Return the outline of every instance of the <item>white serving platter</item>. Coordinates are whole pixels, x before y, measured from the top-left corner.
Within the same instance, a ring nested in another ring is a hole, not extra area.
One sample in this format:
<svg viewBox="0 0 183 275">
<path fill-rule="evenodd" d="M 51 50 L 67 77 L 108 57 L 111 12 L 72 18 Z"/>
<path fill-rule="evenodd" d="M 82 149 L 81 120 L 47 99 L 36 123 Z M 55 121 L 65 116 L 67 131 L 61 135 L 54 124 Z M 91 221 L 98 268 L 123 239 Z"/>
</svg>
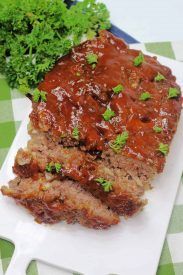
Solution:
<svg viewBox="0 0 183 275">
<path fill-rule="evenodd" d="M 24 275 L 29 262 L 33 259 L 37 259 L 56 266 L 63 268 L 67 270 L 79 272 L 86 275 L 106 275 L 110 274 L 129 275 L 155 275 L 173 206 L 180 180 L 181 175 L 183 168 L 183 114 L 181 116 L 178 129 L 171 146 L 164 172 L 153 181 L 154 189 L 146 193 L 149 203 L 141 213 L 130 219 L 126 220 L 122 219 L 121 223 L 108 230 L 100 231 L 85 228 L 79 225 L 68 225 L 64 223 L 60 223 L 55 225 L 42 225 L 35 223 L 33 218 L 23 207 L 17 206 L 13 200 L 2 196 L 0 193 L 0 237 L 12 241 L 15 245 L 15 251 L 13 257 L 6 274 L 9 275 Z M 15 155 L 18 149 L 25 146 L 28 139 L 27 130 L 28 116 L 22 124 L 18 132 L 2 168 L 0 172 L 0 185 L 7 184 L 8 181 L 13 178 L 12 167 Z M 157 57 L 160 62 L 170 67 L 177 78 L 177 82 L 183 87 L 183 64 L 163 57 Z"/>
</svg>

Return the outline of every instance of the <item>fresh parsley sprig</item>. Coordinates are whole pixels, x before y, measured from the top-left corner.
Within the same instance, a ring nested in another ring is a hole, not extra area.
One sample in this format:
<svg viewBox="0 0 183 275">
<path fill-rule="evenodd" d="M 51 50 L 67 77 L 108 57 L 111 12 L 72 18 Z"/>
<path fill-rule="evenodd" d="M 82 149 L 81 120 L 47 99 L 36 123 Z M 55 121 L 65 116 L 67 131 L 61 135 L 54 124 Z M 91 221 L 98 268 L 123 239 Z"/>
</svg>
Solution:
<svg viewBox="0 0 183 275">
<path fill-rule="evenodd" d="M 109 13 L 106 7 L 103 3 L 99 3 L 95 0 L 84 0 L 75 4 L 70 8 L 67 8 L 64 0 L 38 0 L 40 1 L 32 0 L 8 0 L 4 1 L 0 1 L 0 73 L 5 74 L 9 84 L 13 88 L 18 88 L 22 93 L 26 94 L 30 92 L 30 88 L 35 88 L 40 81 L 44 79 L 45 73 L 52 68 L 59 57 L 68 53 L 73 46 L 79 45 L 83 36 L 90 37 L 95 35 L 100 30 L 110 28 Z"/>
</svg>

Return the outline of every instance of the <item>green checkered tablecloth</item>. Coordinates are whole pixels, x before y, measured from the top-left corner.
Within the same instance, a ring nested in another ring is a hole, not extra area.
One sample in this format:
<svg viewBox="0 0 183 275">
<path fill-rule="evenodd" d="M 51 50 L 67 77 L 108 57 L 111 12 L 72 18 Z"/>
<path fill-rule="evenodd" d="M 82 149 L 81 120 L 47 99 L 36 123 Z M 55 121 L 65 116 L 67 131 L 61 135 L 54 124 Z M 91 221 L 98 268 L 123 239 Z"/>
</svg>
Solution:
<svg viewBox="0 0 183 275">
<path fill-rule="evenodd" d="M 1 166 L 4 160 L 22 120 L 29 107 L 29 100 L 22 96 L 16 91 L 12 91 L 8 86 L 4 77 L 0 75 L 0 164 Z M 181 182 L 171 219 L 164 245 L 158 268 L 157 275 L 183 275 L 183 185 Z M 134 45 L 133 47 L 140 49 L 145 49 L 151 52 L 174 59 L 181 61 L 183 61 L 183 42 L 162 42 L 160 43 L 150 43 Z M 28 275 L 69 275 L 70 273 L 51 267 L 40 262 L 33 261 L 29 266 L 27 272 Z M 4 240 L 0 240 L 0 275 L 4 274 L 11 259 L 14 249 L 13 244 Z M 124 273 L 119 275 L 125 275 Z M 141 274 L 133 274 L 137 275 Z"/>
</svg>

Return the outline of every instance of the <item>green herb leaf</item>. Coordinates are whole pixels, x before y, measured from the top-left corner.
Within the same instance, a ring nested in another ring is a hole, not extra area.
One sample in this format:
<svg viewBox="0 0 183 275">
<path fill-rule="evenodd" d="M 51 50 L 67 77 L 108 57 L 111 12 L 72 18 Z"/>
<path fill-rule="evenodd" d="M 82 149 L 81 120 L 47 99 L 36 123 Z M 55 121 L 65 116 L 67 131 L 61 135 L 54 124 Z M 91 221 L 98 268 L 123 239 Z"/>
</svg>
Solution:
<svg viewBox="0 0 183 275">
<path fill-rule="evenodd" d="M 54 167 L 54 163 L 50 162 L 52 163 L 48 163 L 46 166 L 46 171 L 50 173 L 53 171 Z"/>
<path fill-rule="evenodd" d="M 47 100 L 46 95 L 48 94 L 46 92 L 42 91 L 40 91 L 40 97 L 42 102 L 46 102 Z"/>
<path fill-rule="evenodd" d="M 157 133 L 161 133 L 163 129 L 161 127 L 155 126 L 154 125 L 153 130 Z"/>
<path fill-rule="evenodd" d="M 61 55 L 67 54 L 73 46 L 79 45 L 84 36 L 93 37 L 99 30 L 110 28 L 109 12 L 104 4 L 94 0 L 87 0 L 79 1 L 68 8 L 64 0 L 20 0 L 8 0 L 4 1 L 0 1 L 0 72 L 6 75 L 9 85 L 13 88 L 20 88 L 22 93 L 27 94 L 31 88 L 35 88 L 39 82 L 43 80 L 45 75 L 54 65 Z M 22 79 L 24 83 L 21 83 Z"/>
<path fill-rule="evenodd" d="M 129 135 L 128 131 L 125 131 L 121 134 L 117 135 L 116 139 L 110 144 L 110 147 L 117 153 L 119 152 L 126 143 L 129 137 Z"/>
<path fill-rule="evenodd" d="M 144 92 L 140 95 L 139 99 L 142 101 L 145 101 L 151 98 L 151 94 L 148 92 Z"/>
<path fill-rule="evenodd" d="M 38 91 L 40 90 L 36 88 L 33 92 L 33 93 L 32 97 L 34 102 L 39 102 L 40 99 L 42 102 L 46 102 L 47 99 L 46 98 L 47 93 L 43 91 Z"/>
<path fill-rule="evenodd" d="M 158 73 L 154 79 L 156 82 L 163 81 L 161 80 L 166 80 L 166 79 L 163 75 L 158 72 Z"/>
<path fill-rule="evenodd" d="M 98 61 L 98 56 L 95 54 L 89 53 L 91 54 L 87 54 L 86 57 L 86 59 L 88 63 L 88 64 L 92 65 L 92 69 L 94 69 L 95 68 Z"/>
<path fill-rule="evenodd" d="M 58 163 L 51 162 L 47 164 L 46 167 L 46 171 L 50 173 L 54 172 L 59 173 L 60 172 L 62 168 L 62 164 Z"/>
<path fill-rule="evenodd" d="M 109 108 L 106 109 L 106 110 L 102 115 L 105 121 L 109 121 L 111 118 L 115 116 L 115 112 Z"/>
<path fill-rule="evenodd" d="M 169 145 L 167 144 L 160 143 L 159 146 L 158 151 L 160 151 L 163 155 L 167 155 L 169 150 Z"/>
<path fill-rule="evenodd" d="M 113 92 L 116 94 L 118 94 L 124 90 L 124 89 L 123 85 L 119 84 L 118 85 L 112 88 Z"/>
<path fill-rule="evenodd" d="M 79 139 L 79 129 L 76 127 L 74 127 L 72 134 L 73 138 L 77 140 Z"/>
<path fill-rule="evenodd" d="M 56 172 L 57 173 L 59 173 L 61 171 L 62 165 L 63 164 L 57 163 L 54 164 Z"/>
<path fill-rule="evenodd" d="M 144 61 L 144 56 L 142 52 L 140 52 L 138 56 L 134 58 L 133 63 L 135 67 L 136 65 L 136 67 L 141 65 Z"/>
<path fill-rule="evenodd" d="M 170 89 L 169 87 L 168 94 L 168 99 L 172 98 L 176 98 L 178 95 L 179 97 L 180 91 L 176 88 L 171 87 Z"/>
<path fill-rule="evenodd" d="M 99 183 L 100 183 L 103 188 L 103 189 L 105 192 L 109 192 L 113 190 L 112 183 L 111 182 L 106 180 L 107 179 L 102 178 L 98 178 L 94 180 Z"/>
</svg>

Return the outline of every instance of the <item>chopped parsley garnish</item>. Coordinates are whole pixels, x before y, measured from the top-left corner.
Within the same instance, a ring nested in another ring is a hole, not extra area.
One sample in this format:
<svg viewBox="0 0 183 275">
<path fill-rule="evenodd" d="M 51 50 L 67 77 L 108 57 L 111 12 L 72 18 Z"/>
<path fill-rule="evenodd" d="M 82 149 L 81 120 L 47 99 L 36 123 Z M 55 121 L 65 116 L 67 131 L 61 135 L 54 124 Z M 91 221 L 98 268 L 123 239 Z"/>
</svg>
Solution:
<svg viewBox="0 0 183 275">
<path fill-rule="evenodd" d="M 112 191 L 113 187 L 112 188 L 112 183 L 111 182 L 106 180 L 107 179 L 101 178 L 97 178 L 95 181 L 101 184 L 101 186 L 102 186 L 104 191 L 107 192 L 108 192 Z"/>
<path fill-rule="evenodd" d="M 134 58 L 133 62 L 134 66 L 138 67 L 139 66 L 144 62 L 144 56 L 142 52 L 140 52 L 138 56 Z"/>
<path fill-rule="evenodd" d="M 172 98 L 176 98 L 180 93 L 180 91 L 176 88 L 171 87 L 170 89 L 169 87 L 168 94 L 168 99 Z"/>
<path fill-rule="evenodd" d="M 54 167 L 55 166 L 56 173 L 59 173 L 61 171 L 62 165 L 59 163 L 55 163 Z"/>
<path fill-rule="evenodd" d="M 47 100 L 46 95 L 48 94 L 46 92 L 42 91 L 40 91 L 40 90 L 36 88 L 33 92 L 32 97 L 33 101 L 35 102 L 39 102 L 40 99 L 42 102 L 46 102 Z"/>
<path fill-rule="evenodd" d="M 159 146 L 158 151 L 160 151 L 163 155 L 167 155 L 169 150 L 169 145 L 167 144 L 160 143 Z"/>
<path fill-rule="evenodd" d="M 46 171 L 48 172 L 52 172 L 52 171 L 54 168 L 54 164 L 52 163 L 50 163 L 46 165 Z"/>
<path fill-rule="evenodd" d="M 167 79 L 163 76 L 165 75 L 162 75 L 162 74 L 158 72 L 158 73 L 154 79 L 156 82 L 163 81 L 161 80 L 165 80 Z"/>
<path fill-rule="evenodd" d="M 128 131 L 125 131 L 121 134 L 117 135 L 116 139 L 110 144 L 110 147 L 117 153 L 119 152 L 126 143 L 128 139 L 129 135 Z"/>
<path fill-rule="evenodd" d="M 118 94 L 124 90 L 124 89 L 123 85 L 119 84 L 118 85 L 112 88 L 113 92 L 116 94 Z"/>
<path fill-rule="evenodd" d="M 76 127 L 74 127 L 72 134 L 73 138 L 77 140 L 79 139 L 79 129 Z"/>
<path fill-rule="evenodd" d="M 58 163 L 51 162 L 47 164 L 46 167 L 46 171 L 50 173 L 54 172 L 59 173 L 60 172 L 62 168 L 62 164 Z"/>
<path fill-rule="evenodd" d="M 94 69 L 95 68 L 98 61 L 98 56 L 95 54 L 89 53 L 91 54 L 87 54 L 86 57 L 86 59 L 88 63 L 88 64 L 92 65 L 92 69 Z"/>
<path fill-rule="evenodd" d="M 109 108 L 106 109 L 106 110 L 102 115 L 105 121 L 109 121 L 111 118 L 115 116 L 115 112 Z"/>
<path fill-rule="evenodd" d="M 151 98 L 151 94 L 148 92 L 144 92 L 140 95 L 139 99 L 142 101 L 145 101 Z"/>
<path fill-rule="evenodd" d="M 161 133 L 163 129 L 161 127 L 155 126 L 154 125 L 153 130 L 157 133 Z"/>
</svg>

